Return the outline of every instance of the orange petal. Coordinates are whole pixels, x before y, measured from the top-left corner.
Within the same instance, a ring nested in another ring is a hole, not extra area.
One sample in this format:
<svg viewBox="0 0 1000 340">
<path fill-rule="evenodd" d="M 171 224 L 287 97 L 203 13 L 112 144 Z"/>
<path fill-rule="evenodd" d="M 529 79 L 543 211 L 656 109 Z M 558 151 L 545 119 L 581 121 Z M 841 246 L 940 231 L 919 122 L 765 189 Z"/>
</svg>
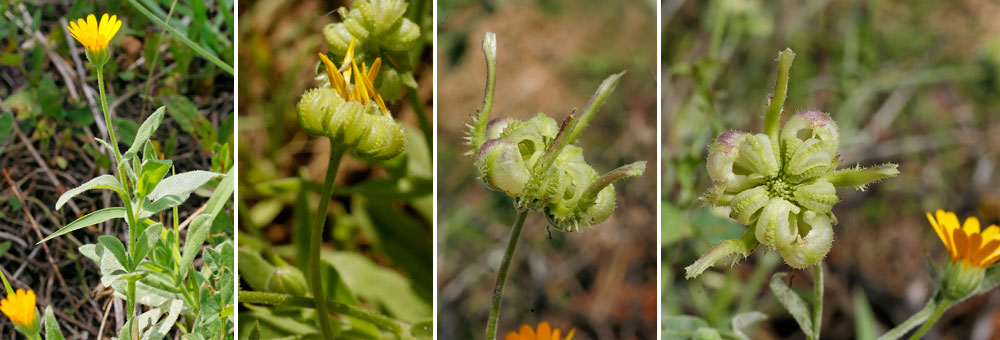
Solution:
<svg viewBox="0 0 1000 340">
<path fill-rule="evenodd" d="M 520 340 L 520 338 L 517 333 L 513 332 L 508 332 L 505 338 L 505 340 Z"/>
<path fill-rule="evenodd" d="M 955 252 L 958 256 L 953 256 L 953 260 L 958 260 L 965 257 L 968 252 L 968 239 L 966 234 L 960 229 L 955 229 L 953 232 L 953 239 L 955 243 Z"/>
<path fill-rule="evenodd" d="M 574 334 L 576 329 L 574 327 L 567 335 L 567 337 L 563 340 L 571 340 Z"/>
<path fill-rule="evenodd" d="M 537 334 L 536 338 L 540 340 L 549 340 L 551 337 L 551 329 L 550 324 L 545 321 L 543 321 L 538 324 L 537 330 Z"/>
<path fill-rule="evenodd" d="M 550 339 L 553 340 L 560 340 L 560 337 L 561 333 L 559 329 L 554 329 L 552 332 Z"/>
<path fill-rule="evenodd" d="M 971 263 L 975 263 L 975 254 L 979 251 L 982 244 L 982 239 L 981 234 L 977 233 L 968 234 L 969 243 L 966 256 L 964 257 L 967 262 Z"/>
<path fill-rule="evenodd" d="M 987 258 L 1000 247 L 1000 240 L 990 240 L 983 245 L 976 253 L 973 257 L 973 263 L 979 266 L 984 267 L 984 263 Z"/>
<path fill-rule="evenodd" d="M 520 330 L 519 334 L 522 339 L 536 339 L 535 334 L 535 333 L 530 326 L 526 325 L 522 325 L 520 329 Z"/>
</svg>

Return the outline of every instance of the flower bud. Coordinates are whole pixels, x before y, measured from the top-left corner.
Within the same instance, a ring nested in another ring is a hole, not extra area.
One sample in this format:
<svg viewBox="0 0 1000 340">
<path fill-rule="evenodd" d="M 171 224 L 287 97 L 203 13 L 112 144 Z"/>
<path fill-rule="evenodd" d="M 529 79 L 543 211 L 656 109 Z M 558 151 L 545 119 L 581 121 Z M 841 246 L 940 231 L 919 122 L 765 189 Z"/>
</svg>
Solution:
<svg viewBox="0 0 1000 340">
<path fill-rule="evenodd" d="M 781 198 L 776 197 L 771 199 L 761 212 L 756 224 L 755 236 L 760 243 L 766 245 L 770 249 L 777 249 L 788 245 L 795 241 L 798 237 L 797 220 L 794 215 L 800 213 L 800 208 L 789 202 Z"/>
<path fill-rule="evenodd" d="M 554 139 L 558 133 L 560 126 L 555 120 L 548 116 L 540 113 L 525 122 L 530 125 L 542 136 L 548 139 Z"/>
<path fill-rule="evenodd" d="M 338 10 L 343 22 L 326 25 L 323 31 L 325 39 L 334 53 L 341 56 L 346 53 L 352 38 L 356 39 L 356 48 L 368 52 L 374 52 L 378 50 L 399 51 L 405 51 L 410 49 L 418 42 L 420 35 L 420 28 L 414 23 L 403 16 L 408 5 L 404 0 L 373 1 L 367 0 L 354 1 L 349 10 L 343 7 Z"/>
<path fill-rule="evenodd" d="M 794 243 L 779 248 L 779 252 L 784 260 L 789 266 L 799 269 L 806 268 L 820 262 L 832 248 L 833 236 L 832 223 L 828 215 L 822 214 L 818 214 L 812 211 L 807 210 L 801 215 L 803 223 L 799 223 L 800 235 L 805 228 L 809 229 L 805 236 L 797 239 Z"/>
<path fill-rule="evenodd" d="M 777 174 L 780 169 L 780 165 L 768 136 L 763 134 L 747 135 L 744 143 L 740 146 L 739 153 L 736 164 L 743 167 L 754 173 L 766 176 L 773 176 Z"/>
<path fill-rule="evenodd" d="M 392 117 L 385 115 L 368 115 L 371 120 L 369 126 L 369 132 L 360 138 L 357 143 L 356 148 L 357 153 L 360 158 L 371 160 L 384 160 L 392 158 L 402 153 L 405 149 L 405 135 L 402 128 L 394 121 Z"/>
<path fill-rule="evenodd" d="M 476 164 L 485 183 L 492 189 L 503 191 L 510 195 L 517 195 L 521 193 L 531 176 L 523 161 L 517 145 L 506 139 L 493 139 L 486 142 L 481 146 L 476 156 Z"/>
<path fill-rule="evenodd" d="M 701 327 L 696 330 L 692 336 L 691 340 L 720 340 L 722 339 L 721 335 L 719 331 L 713 328 L 705 327 Z"/>
<path fill-rule="evenodd" d="M 344 143 L 352 145 L 357 143 L 360 139 L 371 132 L 371 126 L 375 120 L 380 114 L 373 114 L 374 105 L 367 106 L 355 101 L 348 101 L 336 108 L 331 115 L 328 121 L 325 129 L 329 137 L 335 139 L 339 139 Z"/>
<path fill-rule="evenodd" d="M 404 91 L 404 83 L 399 71 L 391 67 L 386 67 L 378 74 L 375 85 L 379 94 L 383 97 L 386 102 L 392 102 L 400 98 L 400 97 Z"/>
<path fill-rule="evenodd" d="M 322 87 L 308 90 L 302 97 L 297 105 L 298 119 L 301 126 L 312 136 L 325 136 L 325 126 L 329 120 L 330 113 L 345 102 L 336 91 L 328 87 Z"/>
<path fill-rule="evenodd" d="M 299 296 L 305 295 L 308 291 L 306 279 L 301 271 L 296 267 L 285 264 L 285 265 L 276 266 L 272 275 L 266 283 L 266 291 L 289 294 Z"/>
<path fill-rule="evenodd" d="M 974 293 L 982 283 L 984 279 L 984 271 L 981 267 L 961 261 L 949 261 L 945 268 L 942 285 L 943 291 L 945 296 L 953 301 L 958 301 L 963 299 Z"/>
<path fill-rule="evenodd" d="M 836 189 L 830 182 L 819 180 L 812 183 L 801 185 L 796 188 L 793 194 L 794 201 L 803 207 L 819 214 L 825 214 L 831 211 L 833 205 L 840 200 L 836 193 Z"/>
</svg>

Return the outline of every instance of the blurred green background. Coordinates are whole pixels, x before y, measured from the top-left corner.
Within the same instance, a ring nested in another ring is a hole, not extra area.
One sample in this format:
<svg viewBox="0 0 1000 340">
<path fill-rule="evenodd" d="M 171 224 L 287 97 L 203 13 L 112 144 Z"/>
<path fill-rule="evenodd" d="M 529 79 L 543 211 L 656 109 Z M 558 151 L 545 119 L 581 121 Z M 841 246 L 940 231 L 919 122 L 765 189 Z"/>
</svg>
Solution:
<svg viewBox="0 0 1000 340">
<path fill-rule="evenodd" d="M 491 1 L 438 1 L 438 118 L 438 321 L 439 339 L 475 339 L 483 337 L 496 274 L 516 213 L 510 197 L 488 189 L 478 180 L 464 137 L 470 114 L 480 108 L 485 80 L 485 63 L 480 44 L 486 31 L 496 32 L 498 43 L 498 75 L 493 117 L 510 116 L 526 120 L 541 111 L 560 121 L 575 107 L 581 109 L 603 79 L 613 73 L 628 70 L 621 82 L 578 142 L 588 162 L 601 173 L 640 159 L 650 162 L 644 176 L 617 184 L 618 207 L 608 221 L 575 234 L 548 229 L 546 220 L 538 213 L 529 214 L 510 271 L 498 327 L 500 338 L 524 324 L 534 325 L 543 320 L 566 332 L 576 326 L 576 339 L 654 339 L 656 314 L 655 202 L 656 116 L 656 2 L 646 1 Z"/>
<path fill-rule="evenodd" d="M 870 186 L 868 191 L 842 190 L 842 201 L 833 210 L 838 218 L 834 246 L 824 262 L 826 270 L 823 339 L 871 339 L 896 325 L 921 308 L 933 291 L 925 257 L 943 264 L 947 254 L 923 214 L 940 208 L 956 211 L 961 216 L 978 216 L 985 225 L 1000 223 L 1000 176 L 996 176 L 1000 147 L 1000 3 L 993 1 L 758 1 L 756 0 L 663 2 L 663 146 L 662 259 L 663 315 L 689 314 L 703 317 L 713 326 L 727 328 L 734 314 L 754 310 L 765 312 L 771 319 L 756 325 L 749 334 L 752 339 L 803 338 L 802 333 L 764 285 L 774 271 L 789 271 L 793 288 L 809 291 L 813 275 L 781 265 L 777 255 L 758 252 L 732 267 L 715 268 L 696 280 L 684 280 L 683 269 L 718 241 L 739 236 L 746 228 L 700 207 L 697 197 L 708 187 L 704 159 L 708 143 L 726 129 L 760 131 L 765 97 L 774 87 L 776 52 L 789 46 L 796 52 L 784 118 L 799 109 L 814 108 L 830 113 L 840 126 L 843 165 L 899 163 L 900 176 Z M 967 300 L 943 315 L 927 339 L 992 339 L 1000 336 L 1000 293 L 994 292 Z"/>
<path fill-rule="evenodd" d="M 239 96 L 240 143 L 238 188 L 240 248 L 270 257 L 276 255 L 308 273 L 301 258 L 309 248 L 309 231 L 316 209 L 329 158 L 328 138 L 310 136 L 298 125 L 296 105 L 304 91 L 318 86 L 318 53 L 329 51 L 322 30 L 325 25 L 341 21 L 336 8 L 350 5 L 353 1 L 306 1 L 271 0 L 267 1 L 240 1 Z M 432 315 L 432 217 L 433 213 L 431 152 L 427 142 L 430 132 L 421 128 L 420 114 L 430 121 L 432 90 L 430 1 L 410 1 L 406 17 L 416 21 L 420 17 L 422 53 L 416 53 L 414 76 L 418 84 L 413 97 L 387 103 L 393 116 L 408 132 L 407 150 L 402 156 L 375 165 L 357 160 L 348 153 L 341 162 L 327 219 L 322 254 L 326 273 L 334 273 L 323 278 L 329 290 L 339 290 L 330 299 L 362 306 L 398 320 L 412 322 L 430 319 Z M 270 310 L 240 306 L 240 336 L 247 338 L 256 321 L 260 321 L 261 338 L 317 336 L 315 314 L 277 309 Z M 338 317 L 334 319 L 339 329 L 364 330 L 347 336 L 366 338 L 378 335 L 370 324 Z M 247 281 L 242 280 L 239 289 L 251 289 Z M 249 272 L 241 268 L 241 275 Z"/>
</svg>

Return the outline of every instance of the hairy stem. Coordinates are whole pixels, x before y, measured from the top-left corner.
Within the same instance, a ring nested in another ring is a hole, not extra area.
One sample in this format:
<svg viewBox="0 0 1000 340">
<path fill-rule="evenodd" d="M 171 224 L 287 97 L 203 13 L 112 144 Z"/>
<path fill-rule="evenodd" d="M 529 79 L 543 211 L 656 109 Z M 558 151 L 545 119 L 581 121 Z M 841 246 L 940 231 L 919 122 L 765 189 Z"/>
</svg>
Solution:
<svg viewBox="0 0 1000 340">
<path fill-rule="evenodd" d="M 820 335 L 822 319 L 823 307 L 824 283 L 824 276 L 823 272 L 822 261 L 821 261 L 814 265 L 814 286 L 813 291 L 814 297 L 812 314 L 813 320 L 813 332 L 815 339 L 820 339 Z"/>
<path fill-rule="evenodd" d="M 331 146 L 330 157 L 320 202 L 311 233 L 309 257 L 310 280 L 313 296 L 319 301 L 326 301 L 325 294 L 322 283 L 320 256 L 320 251 L 323 241 L 324 230 L 331 193 L 341 159 L 346 151 L 346 147 L 341 146 L 330 140 Z M 322 335 L 324 339 L 332 339 L 333 335 L 326 304 L 320 303 L 316 306 Z"/>
<path fill-rule="evenodd" d="M 492 108 L 496 82 L 496 58 L 497 54 L 496 43 L 496 35 L 492 32 L 487 32 L 484 37 L 482 45 L 486 61 L 487 73 L 486 86 L 482 106 L 474 120 L 474 124 L 473 129 L 470 134 L 470 143 L 473 149 L 474 154 L 485 141 L 486 129 Z"/>
<path fill-rule="evenodd" d="M 249 291 L 239 291 L 238 298 L 240 303 L 258 304 L 275 306 L 276 307 L 283 306 L 321 309 L 316 306 L 323 306 L 322 309 L 335 313 L 349 316 L 369 322 L 376 326 L 391 331 L 402 339 L 405 332 L 411 325 L 356 306 L 349 305 L 339 302 L 327 300 L 325 304 L 317 304 L 315 299 L 307 297 L 276 293 Z"/>
<path fill-rule="evenodd" d="M 902 337 L 913 328 L 925 322 L 934 311 L 936 305 L 933 298 L 920 310 L 909 318 L 884 334 L 877 339 L 880 340 L 895 340 Z"/>
<path fill-rule="evenodd" d="M 103 67 L 97 67 L 98 86 L 101 100 L 102 109 L 106 124 L 108 128 L 110 143 L 112 145 L 116 164 L 121 164 L 121 156 L 115 135 L 114 128 L 108 111 L 103 78 Z"/>
<path fill-rule="evenodd" d="M 488 322 L 486 333 L 487 339 L 492 340 L 496 339 L 499 314 L 500 307 L 502 302 L 503 291 L 510 263 L 514 252 L 528 212 L 526 209 L 519 212 L 508 242 L 501 265 L 499 269 L 495 287 L 494 289 Z"/>
<path fill-rule="evenodd" d="M 947 298 L 943 298 L 937 305 L 931 315 L 921 328 L 908 339 L 913 340 L 921 339 L 924 334 L 930 329 L 937 320 L 951 305 L 952 301 Z"/>
<path fill-rule="evenodd" d="M 140 335 L 138 331 L 138 325 L 137 321 L 134 316 L 135 308 L 136 282 L 136 278 L 129 278 L 127 282 L 127 299 L 126 303 L 127 307 L 127 319 L 131 321 L 130 323 L 131 329 L 130 333 L 133 340 L 138 340 Z"/>
</svg>

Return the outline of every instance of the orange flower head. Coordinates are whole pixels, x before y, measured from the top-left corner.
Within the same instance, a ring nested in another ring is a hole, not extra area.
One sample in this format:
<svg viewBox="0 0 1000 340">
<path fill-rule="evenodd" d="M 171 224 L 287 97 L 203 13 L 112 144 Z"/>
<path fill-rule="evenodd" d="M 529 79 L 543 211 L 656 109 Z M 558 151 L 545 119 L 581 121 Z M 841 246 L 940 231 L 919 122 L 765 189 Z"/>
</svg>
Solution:
<svg viewBox="0 0 1000 340">
<path fill-rule="evenodd" d="M 565 338 L 561 338 L 561 333 L 560 329 L 552 329 L 548 322 L 542 321 L 537 325 L 537 330 L 533 330 L 529 325 L 522 325 L 518 333 L 511 332 L 506 335 L 505 340 L 571 340 L 575 332 L 575 328 L 571 329 Z"/>
<path fill-rule="evenodd" d="M 71 22 L 68 27 L 71 35 L 89 51 L 93 53 L 106 50 L 111 40 L 119 30 L 122 24 L 115 14 L 110 16 L 105 12 L 98 23 L 94 14 L 88 15 L 86 20 L 80 18 L 75 22 Z"/>
<path fill-rule="evenodd" d="M 985 229 L 981 229 L 980 222 L 976 217 L 968 217 L 961 225 L 955 213 L 938 209 L 934 215 L 927 213 L 927 217 L 935 231 L 948 251 L 953 262 L 960 262 L 965 265 L 980 268 L 984 268 L 1000 260 L 1000 227 L 993 225 Z"/>
<path fill-rule="evenodd" d="M 13 323 L 26 329 L 35 329 L 39 323 L 35 306 L 36 302 L 36 295 L 30 288 L 26 293 L 23 289 L 19 289 L 14 293 L 9 295 L 4 299 L 0 301 L 0 311 L 8 317 Z"/>
</svg>

